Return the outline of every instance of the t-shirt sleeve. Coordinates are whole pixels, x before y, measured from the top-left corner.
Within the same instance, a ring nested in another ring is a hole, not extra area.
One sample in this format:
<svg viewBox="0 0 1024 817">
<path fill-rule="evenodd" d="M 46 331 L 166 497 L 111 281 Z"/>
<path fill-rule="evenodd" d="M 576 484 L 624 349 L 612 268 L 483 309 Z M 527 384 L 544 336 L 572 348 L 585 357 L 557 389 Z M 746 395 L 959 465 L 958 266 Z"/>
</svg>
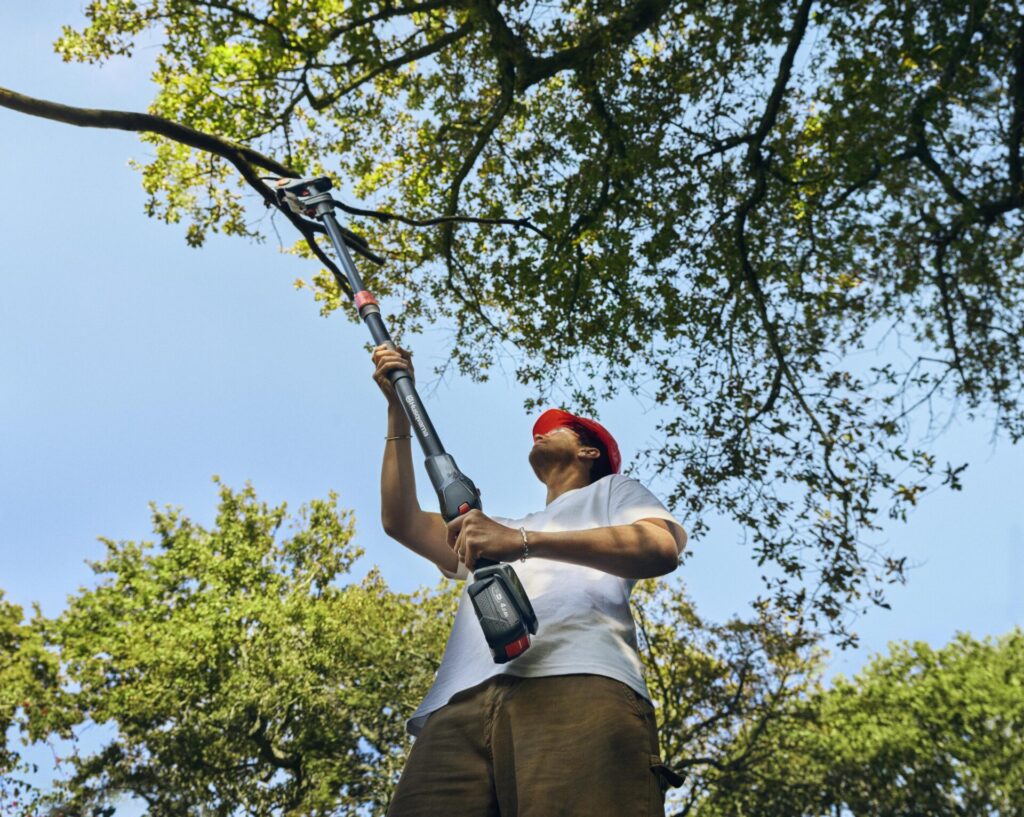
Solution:
<svg viewBox="0 0 1024 817">
<path fill-rule="evenodd" d="M 652 492 L 635 479 L 614 474 L 609 490 L 609 525 L 631 524 L 645 518 L 657 518 L 672 522 L 678 525 L 679 523 Z"/>
</svg>

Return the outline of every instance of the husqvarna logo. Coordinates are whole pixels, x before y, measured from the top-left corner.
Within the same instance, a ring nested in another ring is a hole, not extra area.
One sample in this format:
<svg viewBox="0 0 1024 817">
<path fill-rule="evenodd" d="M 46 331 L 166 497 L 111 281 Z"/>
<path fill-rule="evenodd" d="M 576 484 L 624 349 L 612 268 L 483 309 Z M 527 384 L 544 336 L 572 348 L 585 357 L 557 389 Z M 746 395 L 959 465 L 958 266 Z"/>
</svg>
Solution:
<svg viewBox="0 0 1024 817">
<path fill-rule="evenodd" d="M 425 425 L 413 395 L 407 395 L 406 401 L 409 405 L 414 418 L 424 437 L 431 436 L 429 431 Z"/>
</svg>

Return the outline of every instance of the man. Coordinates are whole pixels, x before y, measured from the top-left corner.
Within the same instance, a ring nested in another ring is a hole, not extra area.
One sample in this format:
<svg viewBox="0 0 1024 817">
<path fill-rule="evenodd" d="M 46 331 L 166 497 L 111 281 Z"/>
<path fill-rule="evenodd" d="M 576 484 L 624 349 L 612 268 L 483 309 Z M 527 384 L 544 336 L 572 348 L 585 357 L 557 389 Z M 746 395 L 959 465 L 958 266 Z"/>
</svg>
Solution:
<svg viewBox="0 0 1024 817">
<path fill-rule="evenodd" d="M 597 422 L 558 410 L 546 411 L 536 423 L 530 464 L 547 489 L 546 508 L 519 520 L 491 517 L 476 509 L 446 524 L 440 514 L 423 511 L 416 500 L 409 422 L 387 379 L 388 371 L 412 369 L 410 353 L 381 346 L 373 351 L 374 378 L 388 400 L 388 425 L 382 469 L 382 521 L 387 535 L 433 562 L 449 578 L 466 579 L 477 558 L 508 562 L 522 560 L 515 568 L 537 614 L 540 628 L 527 652 L 507 664 L 495 664 L 465 592 L 434 684 L 407 727 L 417 738 L 389 809 L 389 817 L 636 817 L 663 815 L 664 788 L 682 781 L 659 760 L 655 715 L 644 683 L 628 599 L 635 580 L 673 571 L 687 535 L 660 502 L 641 484 L 618 473 L 622 462 L 613 436 Z"/>
</svg>

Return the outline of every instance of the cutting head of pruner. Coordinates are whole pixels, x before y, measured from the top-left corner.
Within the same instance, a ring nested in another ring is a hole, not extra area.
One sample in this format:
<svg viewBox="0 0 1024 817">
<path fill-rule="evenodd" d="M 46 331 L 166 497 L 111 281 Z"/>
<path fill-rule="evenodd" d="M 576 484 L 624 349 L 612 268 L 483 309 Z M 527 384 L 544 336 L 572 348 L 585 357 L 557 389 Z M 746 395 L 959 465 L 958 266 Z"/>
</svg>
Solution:
<svg viewBox="0 0 1024 817">
<path fill-rule="evenodd" d="M 328 192 L 333 186 L 331 180 L 325 176 L 312 178 L 300 179 L 279 178 L 273 181 L 274 193 L 279 203 L 300 215 L 311 216 L 315 215 L 315 205 L 323 201 L 329 201 L 330 197 Z"/>
</svg>

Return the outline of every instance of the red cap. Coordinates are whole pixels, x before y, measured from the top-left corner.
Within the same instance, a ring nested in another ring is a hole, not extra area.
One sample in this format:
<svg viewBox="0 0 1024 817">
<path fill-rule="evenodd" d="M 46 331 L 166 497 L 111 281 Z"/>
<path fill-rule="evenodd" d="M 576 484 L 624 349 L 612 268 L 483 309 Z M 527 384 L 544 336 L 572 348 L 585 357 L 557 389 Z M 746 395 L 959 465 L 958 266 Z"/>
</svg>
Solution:
<svg viewBox="0 0 1024 817">
<path fill-rule="evenodd" d="M 533 427 L 533 435 L 544 435 L 557 428 L 568 426 L 574 423 L 578 423 L 594 434 L 603 445 L 608 455 L 612 473 L 619 473 L 621 465 L 621 457 L 618 446 L 614 438 L 604 427 L 594 420 L 578 416 L 560 409 L 549 409 L 540 416 Z"/>
</svg>

